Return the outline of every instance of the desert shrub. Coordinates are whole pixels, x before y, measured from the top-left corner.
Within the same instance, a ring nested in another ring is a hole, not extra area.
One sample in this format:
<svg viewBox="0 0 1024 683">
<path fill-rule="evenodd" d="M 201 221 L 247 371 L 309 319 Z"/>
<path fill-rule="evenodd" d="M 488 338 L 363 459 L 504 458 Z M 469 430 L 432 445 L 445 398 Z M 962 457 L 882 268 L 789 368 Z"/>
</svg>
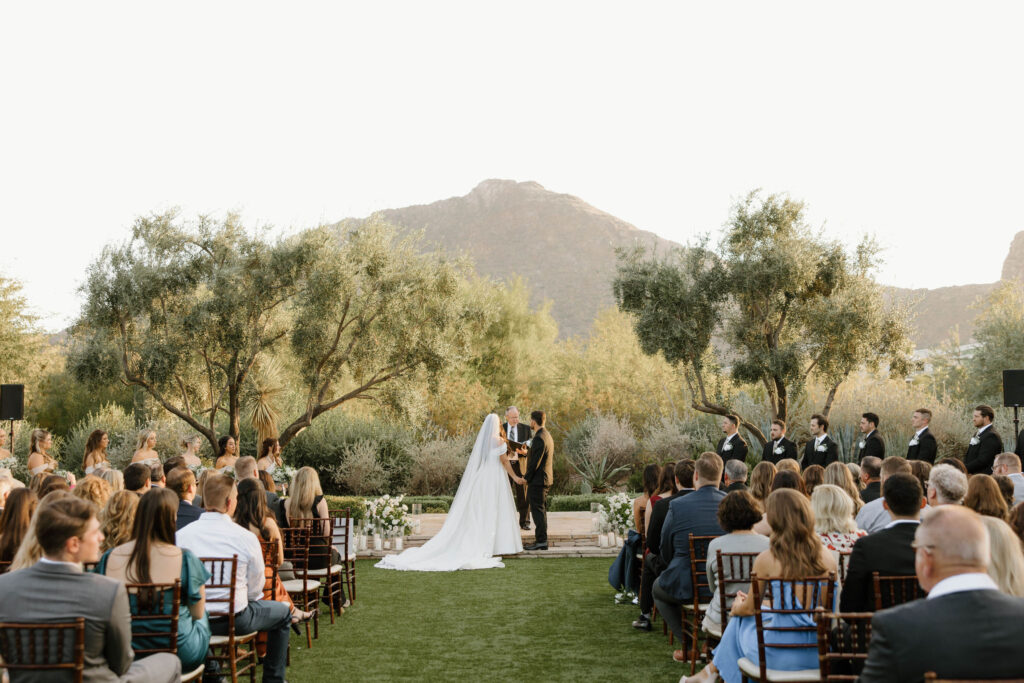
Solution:
<svg viewBox="0 0 1024 683">
<path fill-rule="evenodd" d="M 711 425 L 705 420 L 694 419 L 686 421 L 670 417 L 662 417 L 646 425 L 641 443 L 643 452 L 651 461 L 661 463 L 678 461 L 684 459 L 692 459 L 715 444 Z"/>
<path fill-rule="evenodd" d="M 609 415 L 598 414 L 587 417 L 570 432 L 566 448 L 568 460 L 583 486 L 595 491 L 608 490 L 627 477 L 635 464 L 640 451 L 640 445 L 634 435 L 627 419 Z"/>
<path fill-rule="evenodd" d="M 347 490 L 358 495 L 369 495 L 381 493 L 387 481 L 387 473 L 378 458 L 378 446 L 375 442 L 363 439 L 351 444 L 345 448 L 343 458 L 339 464 L 331 466 L 327 471 L 332 480 L 339 482 Z"/>
<path fill-rule="evenodd" d="M 407 491 L 414 495 L 453 495 L 456 491 L 474 443 L 474 437 L 469 435 L 457 438 L 440 438 L 409 446 L 409 456 L 412 461 L 412 472 Z"/>
</svg>

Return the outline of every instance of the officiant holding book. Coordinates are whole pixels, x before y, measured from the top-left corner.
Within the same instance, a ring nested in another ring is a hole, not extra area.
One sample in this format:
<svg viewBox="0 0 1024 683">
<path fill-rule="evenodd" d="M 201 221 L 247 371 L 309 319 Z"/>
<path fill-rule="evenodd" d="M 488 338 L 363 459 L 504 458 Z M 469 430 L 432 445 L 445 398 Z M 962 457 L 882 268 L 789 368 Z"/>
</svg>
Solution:
<svg viewBox="0 0 1024 683">
<path fill-rule="evenodd" d="M 509 441 L 522 444 L 531 439 L 532 431 L 530 427 L 519 422 L 519 410 L 514 406 L 510 406 L 506 412 L 506 422 L 504 428 L 506 436 Z M 509 477 L 519 518 L 519 525 L 524 530 L 530 530 L 529 515 L 529 507 L 526 494 L 526 486 L 516 484 L 513 478 Z M 510 454 L 509 460 L 513 470 L 518 477 L 522 477 L 526 469 L 520 465 L 526 461 L 521 457 L 526 455 L 527 449 L 524 445 Z"/>
</svg>

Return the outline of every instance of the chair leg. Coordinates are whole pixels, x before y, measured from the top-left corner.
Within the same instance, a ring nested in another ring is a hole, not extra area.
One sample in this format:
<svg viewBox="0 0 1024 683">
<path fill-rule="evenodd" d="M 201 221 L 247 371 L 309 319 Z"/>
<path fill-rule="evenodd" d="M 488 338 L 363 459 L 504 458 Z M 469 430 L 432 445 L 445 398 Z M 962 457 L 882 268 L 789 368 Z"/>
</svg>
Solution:
<svg viewBox="0 0 1024 683">
<path fill-rule="evenodd" d="M 325 587 L 328 598 L 330 618 L 330 623 L 334 625 L 335 621 L 334 594 L 333 587 L 334 587 L 333 576 L 329 569 L 325 581 L 326 579 Z"/>
</svg>

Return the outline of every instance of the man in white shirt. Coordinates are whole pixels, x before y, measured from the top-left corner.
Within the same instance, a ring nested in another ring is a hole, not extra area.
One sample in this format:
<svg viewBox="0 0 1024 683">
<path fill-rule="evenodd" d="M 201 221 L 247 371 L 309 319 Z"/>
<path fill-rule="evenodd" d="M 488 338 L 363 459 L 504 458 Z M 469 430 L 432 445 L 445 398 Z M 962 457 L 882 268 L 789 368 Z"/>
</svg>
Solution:
<svg viewBox="0 0 1024 683">
<path fill-rule="evenodd" d="M 267 653 L 263 663 L 263 683 L 280 683 L 284 681 L 291 615 L 289 606 L 284 603 L 262 599 L 265 580 L 264 563 L 260 542 L 252 532 L 235 523 L 232 518 L 237 504 L 237 491 L 234 480 L 224 475 L 214 474 L 208 479 L 204 489 L 204 506 L 207 511 L 197 520 L 180 530 L 176 535 L 177 545 L 191 551 L 199 557 L 238 557 L 234 610 L 236 632 L 240 634 L 262 631 L 267 632 Z M 210 618 L 211 631 L 218 635 L 227 635 L 227 620 L 223 618 Z M 223 598 L 227 596 L 227 590 L 207 588 L 207 598 Z"/>
<path fill-rule="evenodd" d="M 892 521 L 892 516 L 885 506 L 884 497 L 880 497 L 865 504 L 856 516 L 857 528 L 866 530 L 869 534 L 882 529 Z M 891 456 L 882 462 L 880 480 L 883 491 L 885 482 L 889 476 L 899 473 L 911 474 L 911 468 L 906 459 L 898 456 Z"/>
<path fill-rule="evenodd" d="M 1020 458 L 1014 453 L 1007 452 L 997 456 L 994 462 L 993 469 L 993 474 L 998 475 L 1004 475 L 1011 479 L 1014 484 L 1014 504 L 1024 501 L 1024 474 L 1022 474 L 1022 468 Z"/>
<path fill-rule="evenodd" d="M 988 533 L 978 514 L 964 507 L 948 505 L 926 510 L 915 534 L 916 574 L 922 588 L 929 592 L 926 598 L 877 612 L 872 620 L 872 632 L 868 658 L 859 680 L 865 683 L 883 681 L 897 683 L 922 681 L 925 672 L 934 671 L 940 679 L 984 679 L 1019 678 L 1024 669 L 1024 648 L 1020 648 L 1020 625 L 1024 620 L 1024 600 L 1000 592 L 987 572 L 990 556 Z"/>
</svg>

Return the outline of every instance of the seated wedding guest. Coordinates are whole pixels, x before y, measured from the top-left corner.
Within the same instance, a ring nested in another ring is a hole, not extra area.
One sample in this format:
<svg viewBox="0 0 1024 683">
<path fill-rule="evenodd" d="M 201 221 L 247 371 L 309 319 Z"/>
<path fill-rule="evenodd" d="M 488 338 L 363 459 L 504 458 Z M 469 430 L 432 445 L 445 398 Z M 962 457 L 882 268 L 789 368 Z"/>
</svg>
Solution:
<svg viewBox="0 0 1024 683">
<path fill-rule="evenodd" d="M 63 476 L 57 475 L 47 475 L 40 484 L 37 493 L 40 500 L 44 498 L 50 493 L 54 491 L 70 491 L 68 482 Z"/>
<path fill-rule="evenodd" d="M 301 467 L 297 473 L 292 488 L 292 494 L 285 502 L 285 517 L 289 526 L 295 526 L 298 519 L 320 518 L 324 522 L 317 524 L 319 531 L 311 527 L 310 538 L 310 555 L 307 567 L 311 570 L 322 570 L 341 563 L 340 552 L 331 544 L 331 530 L 327 505 L 316 470 L 310 467 Z M 335 611 L 341 613 L 348 602 L 342 590 L 336 597 Z"/>
<path fill-rule="evenodd" d="M 210 469 L 206 469 L 201 472 L 197 481 L 197 492 L 193 504 L 201 508 L 203 507 L 202 500 L 203 493 L 206 481 L 214 474 L 216 474 L 215 470 Z"/>
<path fill-rule="evenodd" d="M 34 566 L 43 557 L 44 551 L 39 539 L 36 529 L 39 514 L 33 514 L 20 546 L 19 546 L 9 569 L 12 572 Z M 49 494 L 45 501 L 40 499 L 36 509 L 45 502 L 52 502 L 64 498 L 74 498 L 69 491 L 54 491 Z"/>
<path fill-rule="evenodd" d="M 969 472 L 961 459 L 954 457 L 947 457 L 937 461 L 936 465 L 942 464 L 951 466 L 955 468 L 965 475 Z"/>
<path fill-rule="evenodd" d="M 845 464 L 850 472 L 858 489 L 858 492 L 864 488 L 861 480 L 861 471 L 859 463 L 850 462 Z"/>
<path fill-rule="evenodd" d="M 150 482 L 152 488 L 160 487 L 161 488 L 165 487 L 166 480 L 162 464 L 156 463 L 150 466 Z"/>
<path fill-rule="evenodd" d="M 788 458 L 785 458 L 776 463 L 777 471 L 791 471 L 800 474 L 801 470 L 801 466 L 797 460 Z"/>
<path fill-rule="evenodd" d="M 180 444 L 183 452 L 179 457 L 183 458 L 185 466 L 190 468 L 199 467 L 202 463 L 199 453 L 201 448 L 202 440 L 199 435 L 193 435 L 183 439 Z"/>
<path fill-rule="evenodd" d="M 234 467 L 235 471 L 235 480 L 239 483 L 245 479 L 260 480 L 259 474 L 262 471 L 258 469 L 256 459 L 251 456 L 243 456 L 237 460 Z M 280 507 L 282 503 L 279 499 L 275 491 L 264 488 L 266 504 L 271 513 L 275 515 L 275 519 L 280 520 L 282 516 Z"/>
<path fill-rule="evenodd" d="M 249 478 L 238 482 L 237 487 L 238 502 L 233 518 L 236 523 L 252 532 L 262 541 L 277 541 L 278 554 L 274 561 L 279 568 L 285 563 L 283 538 L 273 513 L 267 508 L 263 488 L 257 479 Z M 292 624 L 307 620 L 313 616 L 313 611 L 305 612 L 296 608 L 288 593 L 279 579 L 275 585 L 268 586 L 273 579 L 273 573 L 269 568 L 265 570 L 266 580 L 265 587 L 273 590 L 274 600 L 288 604 L 291 608 Z"/>
<path fill-rule="evenodd" d="M 283 460 L 281 456 L 281 447 L 277 438 L 266 438 L 261 444 L 259 457 L 257 462 L 259 470 L 266 471 L 271 474 L 279 467 L 283 467 Z"/>
<path fill-rule="evenodd" d="M 1010 479 L 1014 486 L 1014 495 L 1013 493 L 1014 504 L 1024 501 L 1024 474 L 1021 473 L 1022 468 L 1020 458 L 1014 453 L 1003 453 L 995 457 L 993 468 L 994 474 L 1004 475 Z"/>
<path fill-rule="evenodd" d="M 36 508 L 38 501 L 37 495 L 27 488 L 21 488 L 13 491 L 8 495 L 8 499 L 0 518 L 0 562 L 12 562 L 29 528 L 32 515 Z"/>
<path fill-rule="evenodd" d="M 687 458 L 675 463 L 673 467 L 673 479 L 676 490 L 692 492 L 694 490 L 695 460 Z M 671 465 L 669 462 L 666 466 Z"/>
<path fill-rule="evenodd" d="M 141 463 L 131 463 L 123 472 L 125 490 L 141 496 L 150 490 L 151 484 L 152 471 L 148 465 Z"/>
<path fill-rule="evenodd" d="M 157 435 L 154 430 L 144 429 L 139 433 L 137 443 L 136 450 L 133 454 L 131 461 L 132 464 L 139 463 L 148 466 L 160 463 L 159 455 L 155 449 L 157 441 Z"/>
<path fill-rule="evenodd" d="M 1000 519 L 992 516 L 982 515 L 982 520 L 988 531 L 990 547 L 990 560 L 987 572 L 1002 592 L 1019 597 L 1024 597 L 1024 555 L 1019 538 L 1010 526 Z"/>
<path fill-rule="evenodd" d="M 789 470 L 780 470 L 776 475 L 772 484 L 772 492 L 781 489 L 794 489 L 806 497 L 806 490 L 801 476 L 796 472 Z M 754 527 L 755 532 L 765 536 L 770 536 L 771 530 L 766 512 L 760 521 Z M 767 500 L 765 508 L 767 510 Z"/>
<path fill-rule="evenodd" d="M 990 475 L 984 474 L 977 474 L 969 478 L 966 496 L 963 500 L 963 505 L 984 516 L 990 516 L 1005 520 L 1008 510 L 1005 501 L 998 486 Z"/>
<path fill-rule="evenodd" d="M 717 552 L 728 553 L 744 553 L 761 552 L 769 548 L 769 539 L 765 536 L 755 533 L 751 527 L 761 519 L 761 507 L 748 491 L 736 491 L 727 494 L 718 507 L 717 518 L 720 525 L 726 533 L 712 540 L 708 547 L 707 578 L 712 596 L 701 628 L 717 633 L 721 631 L 722 616 L 719 592 L 724 582 L 726 593 L 735 593 L 740 590 L 749 592 L 749 582 L 735 583 L 730 580 L 731 564 L 723 563 L 724 576 L 718 577 Z M 731 607 L 734 598 L 727 598 L 726 609 Z"/>
<path fill-rule="evenodd" d="M 180 530 L 189 524 L 199 519 L 202 509 L 192 504 L 197 492 L 195 476 L 191 471 L 185 468 L 177 468 L 168 475 L 167 482 L 167 489 L 171 490 L 178 498 L 176 521 L 176 530 Z"/>
<path fill-rule="evenodd" d="M 126 491 L 120 491 L 112 495 L 100 515 L 101 526 L 105 539 L 101 550 L 105 551 L 131 540 L 131 535 L 140 496 L 134 492 Z"/>
<path fill-rule="evenodd" d="M 966 474 L 945 461 L 940 461 L 931 471 L 926 493 L 928 504 L 932 506 L 949 505 L 959 505 L 967 493 L 968 483 Z"/>
<path fill-rule="evenodd" d="M 855 482 L 855 478 L 845 464 L 840 462 L 834 462 L 826 467 L 823 483 L 837 486 L 844 490 L 852 500 L 854 507 L 854 516 L 858 514 L 864 504 L 860 497 L 860 490 Z"/>
<path fill-rule="evenodd" d="M 1010 511 L 1008 517 L 1008 522 L 1012 529 L 1017 535 L 1023 544 L 1024 542 L 1024 503 L 1017 503 Z"/>
<path fill-rule="evenodd" d="M 111 495 L 111 491 L 110 484 L 105 480 L 93 475 L 89 475 L 79 482 L 73 491 L 73 495 L 93 503 L 96 507 L 97 515 L 104 508 Z"/>
<path fill-rule="evenodd" d="M 884 501 L 881 497 L 865 504 L 856 516 L 857 527 L 872 533 L 885 527 L 891 520 L 890 514 L 884 506 Z M 891 456 L 882 462 L 880 477 L 881 485 L 884 490 L 884 484 L 888 477 L 898 473 L 911 474 L 911 464 L 903 458 L 898 456 Z"/>
<path fill-rule="evenodd" d="M 661 469 L 659 475 L 659 480 L 655 488 L 655 492 L 651 494 L 645 507 L 644 518 L 645 522 L 644 531 L 645 539 L 649 532 L 650 521 L 653 511 L 654 505 L 660 500 L 671 496 L 676 492 L 675 475 L 675 464 L 671 463 L 665 463 Z"/>
<path fill-rule="evenodd" d="M 86 475 L 97 474 L 102 470 L 111 468 L 107 453 L 107 448 L 109 444 L 109 435 L 103 430 L 97 429 L 90 433 L 85 446 L 85 452 L 83 462 L 83 470 Z"/>
<path fill-rule="evenodd" d="M 816 486 L 824 483 L 824 467 L 817 465 L 812 465 L 802 470 L 802 477 L 804 482 L 807 495 L 812 495 Z"/>
<path fill-rule="evenodd" d="M 207 480 L 204 491 L 204 503 L 206 510 L 200 518 L 177 533 L 177 545 L 192 552 L 199 557 L 225 557 L 238 556 L 234 610 L 235 614 L 235 628 L 238 633 L 267 632 L 267 652 L 263 664 L 263 683 L 280 683 L 284 681 L 289 634 L 291 622 L 290 608 L 284 603 L 262 599 L 265 580 L 265 568 L 260 541 L 252 532 L 239 526 L 232 518 L 237 506 L 237 489 L 231 477 L 215 473 Z M 228 626 L 227 618 L 216 617 L 209 620 L 213 634 L 226 635 Z M 229 595 L 225 589 L 207 589 L 207 599 L 220 599 Z"/>
<path fill-rule="evenodd" d="M 746 482 L 748 474 L 748 469 L 745 462 L 738 460 L 730 460 L 725 463 L 724 469 L 723 480 L 724 491 L 728 493 L 747 490 Z"/>
<path fill-rule="evenodd" d="M 811 496 L 811 500 L 815 529 L 821 541 L 829 550 L 843 553 L 850 552 L 855 542 L 868 533 L 862 529 L 859 529 L 853 517 L 853 504 L 846 492 L 836 486 L 823 484 L 815 488 Z"/>
<path fill-rule="evenodd" d="M 123 583 L 168 584 L 180 579 L 180 603 L 177 626 L 177 654 L 184 672 L 192 671 L 205 661 L 211 635 L 205 607 L 205 583 L 211 576 L 201 561 L 192 552 L 175 546 L 175 521 L 178 499 L 172 492 L 162 488 L 155 488 L 140 498 L 132 534 L 132 540 L 104 552 L 95 571 Z M 148 620 L 133 627 L 133 649 L 159 648 L 165 645 L 166 640 L 141 635 L 166 633 L 170 627 L 170 620 Z M 128 593 L 131 614 L 138 614 L 140 596 Z M 166 592 L 166 608 L 170 608 L 172 595 Z"/>
<path fill-rule="evenodd" d="M 93 506 L 68 494 L 42 501 L 36 513 L 36 536 L 44 554 L 40 561 L 30 567 L 0 575 L 0 622 L 55 622 L 81 617 L 86 620 L 85 637 L 85 681 L 171 682 L 181 680 L 181 666 L 176 656 L 166 653 L 157 653 L 135 662 L 131 644 L 132 625 L 127 594 L 120 583 L 94 573 L 82 571 L 82 563 L 98 561 L 103 537 Z M 23 680 L 56 680 L 45 676 L 25 676 Z"/>
<path fill-rule="evenodd" d="M 791 579 L 822 577 L 822 584 L 837 572 L 836 560 L 820 541 L 814 530 L 814 519 L 808 499 L 794 490 L 780 489 L 768 496 L 767 513 L 772 528 L 782 530 L 771 535 L 769 548 L 761 553 L 754 562 L 753 573 L 760 577 Z M 743 657 L 755 662 L 759 661 L 752 593 L 738 595 L 733 604 L 729 621 L 720 643 L 714 651 L 714 659 L 696 676 L 684 677 L 680 681 L 710 683 L 719 675 L 726 683 L 738 683 L 743 679 L 737 663 Z M 767 642 L 785 642 L 791 644 L 807 644 L 808 648 L 781 649 L 769 647 L 765 648 L 767 667 L 780 672 L 818 668 L 818 652 L 814 646 L 817 635 L 815 631 L 781 635 L 773 631 Z M 777 613 L 769 617 L 772 628 L 780 628 L 815 625 L 810 615 Z M 780 584 L 775 585 L 773 606 L 777 609 L 796 609 L 801 597 L 783 591 Z M 768 582 L 759 580 L 763 596 Z M 824 609 L 831 609 L 833 605 L 823 605 Z"/>
<path fill-rule="evenodd" d="M 750 479 L 749 491 L 757 501 L 762 510 L 771 491 L 771 487 L 777 472 L 775 464 L 763 461 L 754 466 Z"/>
<path fill-rule="evenodd" d="M 162 468 L 165 480 L 173 470 L 181 468 L 186 470 L 188 467 L 185 458 L 180 455 L 166 459 L 163 464 Z"/>
<path fill-rule="evenodd" d="M 873 575 L 874 571 L 884 576 L 912 576 L 915 572 L 915 552 L 912 545 L 922 509 L 926 506 L 923 491 L 917 479 L 912 474 L 896 473 L 886 479 L 883 489 L 883 500 L 892 520 L 882 529 L 857 540 L 853 547 L 840 597 L 840 612 L 868 612 L 875 610 Z"/>
<path fill-rule="evenodd" d="M 940 679 L 1018 678 L 1024 670 L 1024 650 L 1020 646 L 1020 625 L 1024 620 L 1024 600 L 1000 592 L 987 572 L 990 558 L 988 535 L 980 515 L 962 506 L 944 505 L 926 510 L 915 534 L 916 576 L 929 597 L 877 612 L 873 617 L 868 657 L 859 681 L 866 683 L 882 682 L 909 683 L 923 680 L 925 672 L 935 672 Z M 932 477 L 939 470 L 952 468 L 934 467 Z M 972 633 L 977 637 L 962 637 Z"/>
<path fill-rule="evenodd" d="M 222 436 L 218 441 L 218 452 L 215 464 L 215 470 L 222 471 L 229 466 L 233 468 L 238 458 L 237 451 L 237 445 L 235 439 L 229 436 Z"/>
<path fill-rule="evenodd" d="M 1012 480 L 1008 476 L 997 474 L 991 476 L 999 488 L 999 490 L 1009 511 L 1015 504 L 1014 497 L 1015 488 Z"/>
<path fill-rule="evenodd" d="M 29 481 L 28 488 L 37 494 L 44 480 L 46 480 L 51 474 L 47 472 L 39 472 L 39 473 L 32 475 Z"/>
<path fill-rule="evenodd" d="M 259 480 L 263 485 L 267 495 L 267 503 L 270 510 L 275 516 L 279 526 L 287 525 L 286 518 L 284 512 L 284 501 L 279 498 L 277 491 L 277 485 L 269 471 L 265 470 L 258 470 L 257 474 Z"/>
<path fill-rule="evenodd" d="M 114 469 L 105 469 L 100 472 L 99 476 L 110 484 L 112 493 L 124 490 L 124 479 L 123 474 L 120 470 Z"/>
<path fill-rule="evenodd" d="M 30 455 L 27 464 L 30 474 L 34 476 L 43 472 L 51 473 L 55 472 L 59 465 L 58 461 L 48 453 L 54 443 L 51 433 L 43 429 L 34 429 L 30 435 Z"/>
<path fill-rule="evenodd" d="M 724 533 L 717 519 L 717 509 L 725 494 L 718 489 L 722 477 L 723 461 L 715 452 L 705 452 L 696 460 L 695 475 L 695 491 L 672 501 L 662 531 L 660 545 L 661 557 L 666 567 L 654 583 L 652 593 L 655 603 L 680 645 L 684 643 L 682 629 L 682 605 L 693 600 L 690 571 L 689 535 L 720 535 Z M 677 661 L 685 661 L 686 655 L 683 650 L 676 650 L 672 657 Z"/>
<path fill-rule="evenodd" d="M 931 470 L 933 466 L 931 463 L 921 460 L 911 460 L 909 462 L 911 469 L 911 473 L 918 479 L 923 491 L 926 491 Z"/>
<path fill-rule="evenodd" d="M 651 463 L 645 466 L 642 475 L 642 490 L 641 495 L 634 499 L 632 503 L 634 528 L 642 533 L 646 532 L 645 518 L 648 504 L 652 495 L 656 494 L 661 468 L 659 465 Z"/>
<path fill-rule="evenodd" d="M 881 493 L 881 480 L 880 480 L 882 460 L 874 456 L 867 456 L 860 461 L 861 473 L 860 475 L 862 484 L 861 497 L 864 503 L 868 503 L 880 497 Z"/>
<path fill-rule="evenodd" d="M 672 501 L 679 497 L 692 493 L 692 472 L 694 461 L 686 460 L 676 464 L 668 463 L 664 466 L 674 472 L 674 493 L 670 496 L 662 498 L 656 502 L 649 517 L 645 520 L 648 524 L 648 533 L 643 566 L 641 576 L 641 587 L 638 599 L 641 612 L 640 618 L 631 623 L 637 630 L 652 631 L 651 616 L 654 603 L 652 593 L 654 582 L 666 566 L 662 559 L 660 545 L 664 523 Z M 684 487 L 680 477 L 690 476 L 690 488 Z"/>
</svg>

